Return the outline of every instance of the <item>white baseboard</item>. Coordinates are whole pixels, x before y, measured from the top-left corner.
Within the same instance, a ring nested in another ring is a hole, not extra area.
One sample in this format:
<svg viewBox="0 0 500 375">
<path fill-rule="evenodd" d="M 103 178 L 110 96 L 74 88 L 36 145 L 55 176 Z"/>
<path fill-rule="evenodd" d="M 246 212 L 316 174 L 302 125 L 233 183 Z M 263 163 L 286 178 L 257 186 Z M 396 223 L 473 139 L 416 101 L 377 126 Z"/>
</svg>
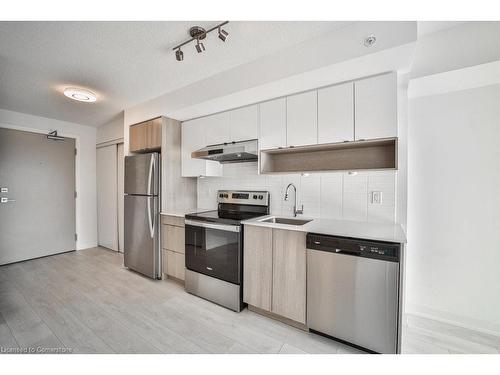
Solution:
<svg viewBox="0 0 500 375">
<path fill-rule="evenodd" d="M 76 250 L 83 250 L 85 249 L 98 247 L 98 246 L 97 242 L 95 242 L 90 243 L 83 243 L 81 244 L 77 243 Z"/>
<path fill-rule="evenodd" d="M 498 337 L 500 337 L 500 324 L 496 324 L 466 317 L 443 311 L 438 310 L 415 304 L 407 303 L 405 307 L 405 315 L 412 315 L 433 320 L 444 323 L 456 326 L 473 331 Z"/>
</svg>

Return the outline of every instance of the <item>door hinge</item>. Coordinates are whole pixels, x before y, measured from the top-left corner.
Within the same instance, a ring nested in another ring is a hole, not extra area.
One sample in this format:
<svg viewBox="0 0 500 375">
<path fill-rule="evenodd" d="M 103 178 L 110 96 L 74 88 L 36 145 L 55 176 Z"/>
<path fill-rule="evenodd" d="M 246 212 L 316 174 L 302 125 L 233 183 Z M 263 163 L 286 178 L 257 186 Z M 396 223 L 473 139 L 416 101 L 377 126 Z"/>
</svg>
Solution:
<svg viewBox="0 0 500 375">
<path fill-rule="evenodd" d="M 77 198 L 77 191 L 74 192 L 74 197 Z"/>
<path fill-rule="evenodd" d="M 75 232 L 75 241 L 79 240 L 78 239 L 78 236 Z"/>
</svg>

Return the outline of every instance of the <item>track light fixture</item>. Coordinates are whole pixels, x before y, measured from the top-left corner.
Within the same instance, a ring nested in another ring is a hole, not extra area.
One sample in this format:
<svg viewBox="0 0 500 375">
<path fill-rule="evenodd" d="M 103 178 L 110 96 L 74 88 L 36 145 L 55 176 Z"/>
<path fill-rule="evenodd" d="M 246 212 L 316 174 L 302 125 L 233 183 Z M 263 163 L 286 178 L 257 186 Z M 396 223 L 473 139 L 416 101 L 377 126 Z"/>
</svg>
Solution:
<svg viewBox="0 0 500 375">
<path fill-rule="evenodd" d="M 205 51 L 205 47 L 203 43 L 198 39 L 197 38 L 196 51 L 199 53 L 203 53 L 201 52 Z"/>
<path fill-rule="evenodd" d="M 177 49 L 175 53 L 176 57 L 177 62 L 178 61 L 182 61 L 184 56 L 184 55 L 180 48 L 178 49 Z"/>
<path fill-rule="evenodd" d="M 201 53 L 205 51 L 205 45 L 200 41 L 206 38 L 207 34 L 215 30 L 218 30 L 218 38 L 224 42 L 228 39 L 229 33 L 221 28 L 223 26 L 229 23 L 229 21 L 224 22 L 219 24 L 214 27 L 207 30 L 199 26 L 192 26 L 189 30 L 190 39 L 172 48 L 174 49 L 177 62 L 178 61 L 183 61 L 184 54 L 181 50 L 181 47 L 194 41 L 196 41 L 195 47 L 197 52 Z"/>
<path fill-rule="evenodd" d="M 218 34 L 219 39 L 225 42 L 229 35 L 229 33 L 221 28 L 220 26 L 218 29 Z"/>
</svg>

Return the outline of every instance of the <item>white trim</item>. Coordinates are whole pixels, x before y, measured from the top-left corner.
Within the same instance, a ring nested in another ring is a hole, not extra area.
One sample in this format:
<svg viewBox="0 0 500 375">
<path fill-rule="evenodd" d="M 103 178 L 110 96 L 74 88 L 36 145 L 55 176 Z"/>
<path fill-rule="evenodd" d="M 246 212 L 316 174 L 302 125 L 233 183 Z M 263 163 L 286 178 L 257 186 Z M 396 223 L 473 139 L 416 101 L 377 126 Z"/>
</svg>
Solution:
<svg viewBox="0 0 500 375">
<path fill-rule="evenodd" d="M 124 144 L 124 138 L 122 137 L 120 138 L 118 138 L 107 141 L 104 141 L 96 144 L 96 150 L 97 148 L 106 147 L 112 145 Z"/>
<path fill-rule="evenodd" d="M 481 87 L 500 84 L 500 61 L 497 61 L 483 64 L 422 77 L 410 79 L 408 89 L 408 98 L 414 98 L 435 95 Z"/>
<path fill-rule="evenodd" d="M 429 319 L 467 329 L 473 331 L 498 337 L 500 337 L 500 327 L 490 323 L 479 321 L 469 318 L 433 309 L 411 303 L 406 303 L 405 316 L 411 315 L 424 318 Z"/>
</svg>

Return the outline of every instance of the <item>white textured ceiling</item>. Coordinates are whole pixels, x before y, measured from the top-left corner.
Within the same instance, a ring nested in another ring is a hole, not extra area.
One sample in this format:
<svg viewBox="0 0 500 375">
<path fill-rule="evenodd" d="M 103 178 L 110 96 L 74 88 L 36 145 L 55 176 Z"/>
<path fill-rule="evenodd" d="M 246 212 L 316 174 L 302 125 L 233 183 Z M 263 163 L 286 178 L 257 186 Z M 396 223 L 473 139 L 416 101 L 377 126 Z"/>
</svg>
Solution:
<svg viewBox="0 0 500 375">
<path fill-rule="evenodd" d="M 177 62 L 171 48 L 187 38 L 187 31 L 191 25 L 197 24 L 209 28 L 217 22 L 194 22 L 0 22 L 0 108 L 89 125 L 98 126 L 110 120 L 122 110 L 138 103 L 207 78 L 224 71 L 345 26 L 349 22 L 231 22 L 224 28 L 231 34 L 226 43 L 220 42 L 215 31 L 204 41 L 207 50 L 201 54 L 196 53 L 192 44 L 184 48 L 184 62 Z M 59 91 L 66 86 L 80 86 L 90 89 L 98 94 L 99 100 L 94 104 L 75 102 L 64 97 Z"/>
</svg>

